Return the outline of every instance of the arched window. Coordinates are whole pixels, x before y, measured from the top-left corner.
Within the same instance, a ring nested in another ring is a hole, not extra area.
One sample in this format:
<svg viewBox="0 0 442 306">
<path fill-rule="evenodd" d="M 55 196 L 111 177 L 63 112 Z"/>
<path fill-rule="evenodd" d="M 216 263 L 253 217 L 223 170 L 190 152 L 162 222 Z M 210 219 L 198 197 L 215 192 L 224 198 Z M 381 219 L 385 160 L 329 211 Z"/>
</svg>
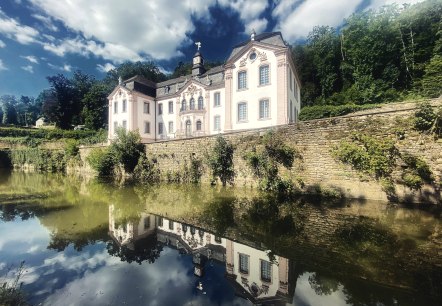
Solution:
<svg viewBox="0 0 442 306">
<path fill-rule="evenodd" d="M 195 108 L 195 99 L 192 97 L 190 100 L 190 110 L 194 110 Z"/>
<path fill-rule="evenodd" d="M 199 121 L 196 121 L 196 129 L 197 131 L 201 131 L 202 125 L 201 120 L 197 120 Z"/>
<path fill-rule="evenodd" d="M 185 127 L 187 128 L 185 128 L 186 136 L 191 136 L 191 121 L 189 120 L 188 119 L 185 123 Z"/>
<path fill-rule="evenodd" d="M 204 106 L 203 99 L 203 97 L 201 96 L 199 96 L 198 101 L 198 110 L 202 110 Z"/>
<path fill-rule="evenodd" d="M 181 105 L 181 111 L 185 111 L 186 109 L 186 101 L 187 100 L 183 99 Z"/>
</svg>

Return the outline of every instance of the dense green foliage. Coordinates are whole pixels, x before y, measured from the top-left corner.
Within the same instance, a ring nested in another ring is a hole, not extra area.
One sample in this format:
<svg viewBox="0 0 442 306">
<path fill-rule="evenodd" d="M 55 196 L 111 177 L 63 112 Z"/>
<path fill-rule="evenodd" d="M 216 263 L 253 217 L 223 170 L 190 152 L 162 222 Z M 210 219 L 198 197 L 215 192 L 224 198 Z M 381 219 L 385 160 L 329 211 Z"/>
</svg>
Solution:
<svg viewBox="0 0 442 306">
<path fill-rule="evenodd" d="M 228 185 L 226 183 L 233 184 L 235 174 L 234 170 L 233 157 L 234 149 L 232 145 L 228 142 L 221 136 L 216 137 L 216 142 L 212 152 L 208 158 L 208 163 L 212 171 L 214 178 L 219 178 L 223 186 Z"/>
<path fill-rule="evenodd" d="M 125 171 L 129 173 L 132 173 L 137 165 L 139 160 L 141 156 L 145 155 L 145 150 L 144 146 L 141 142 L 141 139 L 138 131 L 127 131 L 123 128 L 119 128 L 116 132 L 117 136 L 115 140 L 110 145 L 109 149 L 115 157 L 115 160 L 123 166 Z"/>
<path fill-rule="evenodd" d="M 112 175 L 115 165 L 115 159 L 108 147 L 104 148 L 94 148 L 87 157 L 86 160 L 91 167 L 96 171 L 100 177 L 104 177 Z"/>
<path fill-rule="evenodd" d="M 333 151 L 334 156 L 342 162 L 351 165 L 354 169 L 373 176 L 379 180 L 385 192 L 390 195 L 395 195 L 393 171 L 398 168 L 398 161 L 401 160 L 402 164 L 400 168 L 401 179 L 395 182 L 417 190 L 421 188 L 424 183 L 433 183 L 433 178 L 432 173 L 427 163 L 422 159 L 407 153 L 400 153 L 393 140 L 387 139 L 380 139 L 366 135 L 354 134 L 350 141 L 342 141 L 339 146 L 336 146 Z"/>
<path fill-rule="evenodd" d="M 11 160 L 12 164 L 21 166 L 26 165 L 32 165 L 37 171 L 46 172 L 64 172 L 66 168 L 66 159 L 65 152 L 60 150 L 49 150 L 37 148 L 31 148 L 29 149 L 20 149 L 11 151 Z"/>
<path fill-rule="evenodd" d="M 378 107 L 379 106 L 372 104 L 363 105 L 349 104 L 346 105 L 321 105 L 307 106 L 302 108 L 299 116 L 299 120 L 303 121 L 304 120 L 308 120 L 340 116 L 348 114 L 354 112 Z"/>
<path fill-rule="evenodd" d="M 272 131 L 270 131 L 264 135 L 260 141 L 259 146 L 253 147 L 244 157 L 244 158 L 252 170 L 254 175 L 260 180 L 260 189 L 267 191 L 277 192 L 277 193 L 282 195 L 292 193 L 293 185 L 290 181 L 282 179 L 279 175 L 279 167 L 280 165 L 288 169 L 291 169 L 295 156 L 295 150 L 285 144 L 280 135 Z"/>
<path fill-rule="evenodd" d="M 440 136 L 442 133 L 442 107 L 437 108 L 436 110 L 432 107 L 430 103 L 426 102 L 419 105 L 418 109 L 415 113 L 413 120 L 415 129 L 422 132 L 428 132 L 433 133 L 437 136 Z"/>
<path fill-rule="evenodd" d="M 386 139 L 379 139 L 366 135 L 354 134 L 351 142 L 343 141 L 334 151 L 335 156 L 342 162 L 352 165 L 355 169 L 360 170 L 373 175 L 377 178 L 386 177 L 390 175 L 396 163 L 396 159 L 399 157 L 399 153 L 393 141 Z"/>
<path fill-rule="evenodd" d="M 302 85 L 301 98 L 303 105 L 319 105 L 366 104 L 393 101 L 410 97 L 436 97 L 442 94 L 442 62 L 441 58 L 442 34 L 441 28 L 442 2 L 438 0 L 429 0 L 410 6 L 400 7 L 394 4 L 377 10 L 361 11 L 349 17 L 340 31 L 327 27 L 317 27 L 310 33 L 306 44 L 292 47 L 293 57 L 299 73 Z"/>
</svg>

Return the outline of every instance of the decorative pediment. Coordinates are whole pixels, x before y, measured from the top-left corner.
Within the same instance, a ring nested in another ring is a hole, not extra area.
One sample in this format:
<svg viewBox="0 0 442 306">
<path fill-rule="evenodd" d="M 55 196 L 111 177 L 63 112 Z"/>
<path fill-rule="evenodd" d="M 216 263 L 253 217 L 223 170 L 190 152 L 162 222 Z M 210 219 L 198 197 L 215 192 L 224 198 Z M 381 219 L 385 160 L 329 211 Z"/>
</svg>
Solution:
<svg viewBox="0 0 442 306">
<path fill-rule="evenodd" d="M 259 59 L 261 63 L 262 62 L 267 60 L 267 54 L 263 51 L 261 52 L 256 49 L 254 47 L 250 49 L 240 61 L 239 66 L 241 67 L 245 66 L 248 60 L 252 63 Z"/>
</svg>

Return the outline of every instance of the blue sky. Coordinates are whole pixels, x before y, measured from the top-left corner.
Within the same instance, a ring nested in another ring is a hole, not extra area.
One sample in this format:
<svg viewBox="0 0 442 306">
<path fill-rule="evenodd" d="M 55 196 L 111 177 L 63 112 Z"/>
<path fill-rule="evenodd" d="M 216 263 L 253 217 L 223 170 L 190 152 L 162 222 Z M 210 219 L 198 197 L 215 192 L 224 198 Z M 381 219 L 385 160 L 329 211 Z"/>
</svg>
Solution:
<svg viewBox="0 0 442 306">
<path fill-rule="evenodd" d="M 386 4 L 397 3 L 415 3 L 423 0 L 233 0 L 132 0 L 128 1 L 114 0 L 3 0 L 0 4 L 0 96 L 6 94 L 37 96 L 40 91 L 48 87 L 46 77 L 60 73 L 70 76 L 77 69 L 101 79 L 108 70 L 125 61 L 152 60 L 165 72 L 171 72 L 179 61 L 190 61 L 196 49 L 194 41 L 202 41 L 201 51 L 206 60 L 225 60 L 234 45 L 248 38 L 251 30 L 255 29 L 257 33 L 269 31 L 281 31 L 285 40 L 291 43 L 304 39 L 315 25 L 328 25 L 336 27 L 342 24 L 344 18 L 359 10 L 379 7 Z"/>
</svg>

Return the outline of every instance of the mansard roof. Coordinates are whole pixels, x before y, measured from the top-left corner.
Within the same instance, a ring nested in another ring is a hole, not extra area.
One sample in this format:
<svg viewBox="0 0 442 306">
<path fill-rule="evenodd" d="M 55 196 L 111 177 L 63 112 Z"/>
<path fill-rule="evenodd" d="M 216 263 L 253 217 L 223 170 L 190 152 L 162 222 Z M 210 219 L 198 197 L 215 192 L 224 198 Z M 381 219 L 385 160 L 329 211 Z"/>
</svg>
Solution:
<svg viewBox="0 0 442 306">
<path fill-rule="evenodd" d="M 267 33 L 262 33 L 255 36 L 254 41 L 260 42 L 276 46 L 284 47 L 287 45 L 286 44 L 283 39 L 282 36 L 281 32 L 265 32 Z M 251 40 L 252 39 L 248 39 L 248 40 L 242 42 L 235 46 L 232 51 L 228 59 L 226 60 L 228 61 L 232 58 L 244 48 Z"/>
</svg>

